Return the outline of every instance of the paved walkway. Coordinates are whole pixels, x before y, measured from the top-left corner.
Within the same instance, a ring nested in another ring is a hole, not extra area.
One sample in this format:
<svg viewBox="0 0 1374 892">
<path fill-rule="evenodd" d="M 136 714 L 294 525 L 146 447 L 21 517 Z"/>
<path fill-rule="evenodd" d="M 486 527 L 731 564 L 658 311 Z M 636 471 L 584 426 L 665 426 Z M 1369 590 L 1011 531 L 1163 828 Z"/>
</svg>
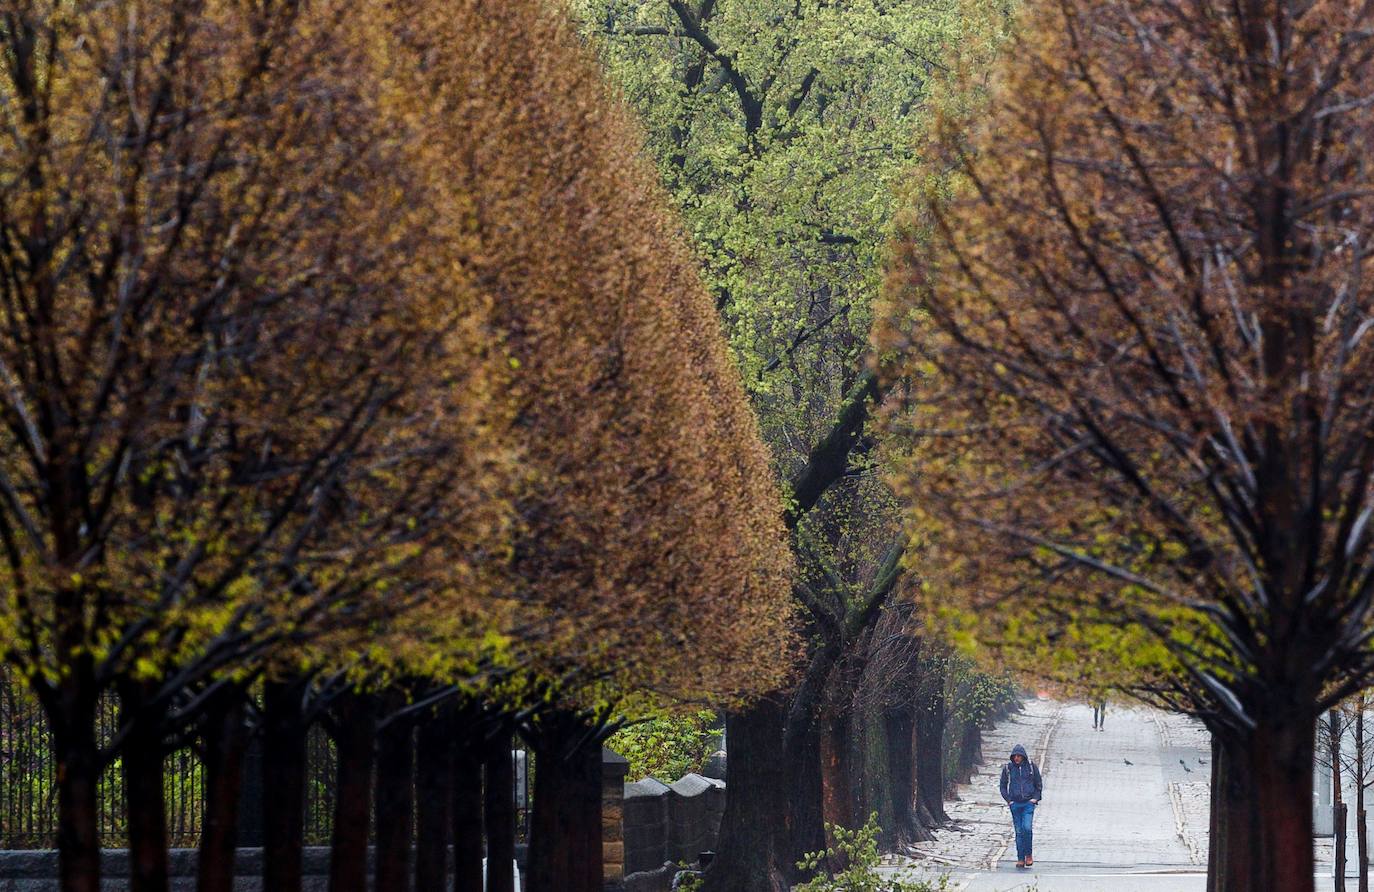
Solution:
<svg viewBox="0 0 1374 892">
<path fill-rule="evenodd" d="M 1041 892 L 1088 892 L 1092 890 L 1170 892 L 1193 892 L 1205 887 L 1207 738 L 1186 719 L 1140 708 L 1110 708 L 1104 732 L 1092 729 L 1092 710 L 1086 705 L 1037 700 L 987 735 L 984 750 L 988 761 L 949 810 L 961 828 L 940 832 L 935 843 L 923 844 L 891 866 L 929 879 L 947 872 L 953 889 L 971 892 L 1006 892 L 1035 889 Z M 1004 753 L 1016 742 L 1025 744 L 1042 769 L 1046 794 L 1035 818 L 1035 867 L 1017 870 L 1009 818 L 996 787 Z M 1201 781 L 1201 838 L 1187 819 L 1198 817 L 1195 783 Z"/>
<path fill-rule="evenodd" d="M 1110 707 L 1104 732 L 1092 729 L 1092 709 L 1085 705 L 1033 699 L 1022 712 L 985 734 L 984 752 L 987 762 L 947 808 L 957 826 L 937 832 L 937 840 L 913 847 L 908 856 L 889 858 L 889 870 L 912 878 L 935 879 L 947 874 L 951 892 L 1201 892 L 1205 889 L 1210 747 L 1208 733 L 1194 720 L 1142 707 Z M 1045 797 L 1035 816 L 1035 866 L 1031 869 L 1017 870 L 1009 816 L 997 788 L 1005 753 L 1016 743 L 1023 743 L 1043 770 Z"/>
</svg>

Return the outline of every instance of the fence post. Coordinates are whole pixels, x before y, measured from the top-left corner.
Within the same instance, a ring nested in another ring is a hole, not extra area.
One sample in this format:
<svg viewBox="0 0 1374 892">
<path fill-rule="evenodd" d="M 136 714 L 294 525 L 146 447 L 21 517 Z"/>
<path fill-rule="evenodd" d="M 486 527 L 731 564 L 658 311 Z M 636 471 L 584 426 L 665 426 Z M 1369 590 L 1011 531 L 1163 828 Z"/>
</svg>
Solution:
<svg viewBox="0 0 1374 892">
<path fill-rule="evenodd" d="M 602 821 L 603 873 L 606 890 L 617 890 L 622 887 L 625 874 L 624 811 L 624 785 L 629 766 L 625 758 L 607 748 L 602 747 Z"/>
</svg>

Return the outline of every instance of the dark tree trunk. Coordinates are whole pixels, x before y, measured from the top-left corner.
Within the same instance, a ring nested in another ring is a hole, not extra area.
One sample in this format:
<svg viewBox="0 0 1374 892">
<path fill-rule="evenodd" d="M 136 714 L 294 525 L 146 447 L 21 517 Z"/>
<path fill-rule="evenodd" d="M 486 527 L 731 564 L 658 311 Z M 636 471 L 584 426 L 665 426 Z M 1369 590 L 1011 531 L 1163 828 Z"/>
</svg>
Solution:
<svg viewBox="0 0 1374 892">
<path fill-rule="evenodd" d="M 1226 777 L 1223 771 L 1224 750 L 1218 737 L 1213 733 L 1210 744 L 1211 751 L 1209 813 L 1209 841 L 1206 892 L 1222 892 L 1224 885 L 1221 878 L 1221 867 L 1225 862 L 1225 854 L 1227 834 L 1224 788 Z"/>
<path fill-rule="evenodd" d="M 375 892 L 408 892 L 410 886 L 414 815 L 414 778 L 415 760 L 413 723 L 406 719 L 395 719 L 383 727 L 378 734 L 377 783 L 375 802 L 376 824 L 376 863 Z M 394 692 L 386 696 L 385 712 L 394 714 L 405 706 L 404 695 Z"/>
<path fill-rule="evenodd" d="M 1357 702 L 1357 711 L 1355 723 L 1356 771 L 1356 827 L 1358 863 L 1358 892 L 1369 892 L 1369 862 L 1367 817 L 1365 807 L 1365 793 L 1367 774 L 1365 759 L 1366 745 L 1364 727 L 1365 696 L 1361 695 Z"/>
<path fill-rule="evenodd" d="M 789 828 L 778 838 L 787 842 L 788 847 L 780 852 L 783 860 L 778 867 L 792 884 L 809 878 L 796 865 L 806 855 L 826 848 L 824 805 L 824 789 L 821 748 L 821 730 L 818 723 L 811 720 L 809 713 L 804 713 L 802 719 L 808 727 L 792 731 L 787 738 L 793 741 L 792 746 L 781 754 L 787 794 L 779 805 L 786 810 L 778 813 L 774 819 Z"/>
<path fill-rule="evenodd" d="M 1312 845 L 1312 769 L 1315 753 L 1314 726 L 1310 720 L 1263 721 L 1250 734 L 1240 735 L 1213 728 L 1215 785 L 1213 790 L 1214 828 L 1213 846 L 1220 845 L 1209 857 L 1209 892 L 1310 892 L 1314 889 Z"/>
<path fill-rule="evenodd" d="M 850 756 L 851 729 L 848 714 L 824 718 L 820 724 L 820 755 L 822 770 L 823 814 L 826 823 L 848 829 L 854 829 L 853 803 L 854 797 L 850 775 Z"/>
<path fill-rule="evenodd" d="M 515 857 L 515 779 L 512 752 L 512 735 L 508 730 L 499 732 L 487 742 L 485 756 L 484 820 L 487 842 L 488 875 L 486 892 L 515 892 L 513 864 Z M 526 769 L 526 783 L 529 783 L 529 765 Z"/>
<path fill-rule="evenodd" d="M 894 816 L 893 825 L 889 832 L 890 844 L 897 849 L 915 842 L 933 839 L 933 835 L 918 823 L 915 802 L 917 791 L 915 761 L 916 756 L 915 741 L 916 726 L 914 710 L 904 707 L 887 711 L 884 715 L 884 728 L 887 742 L 889 786 L 892 812 Z"/>
<path fill-rule="evenodd" d="M 1248 780 L 1253 785 L 1255 802 L 1251 818 L 1257 826 L 1251 836 L 1251 849 L 1247 851 L 1229 850 L 1228 860 L 1253 859 L 1255 863 L 1255 882 L 1246 892 L 1283 889 L 1293 892 L 1309 892 L 1313 889 L 1312 810 L 1312 768 L 1315 752 L 1314 729 L 1310 718 L 1304 720 L 1298 712 L 1289 719 L 1260 724 L 1244 743 Z"/>
<path fill-rule="evenodd" d="M 455 753 L 453 819 L 455 892 L 483 892 L 483 791 L 482 786 L 483 762 L 479 749 L 479 742 L 470 734 L 464 734 L 456 740 Z M 492 871 L 496 872 L 502 866 L 492 861 Z"/>
<path fill-rule="evenodd" d="M 146 713 L 147 684 L 126 680 L 119 685 L 120 703 L 120 721 L 125 737 L 120 752 L 124 781 L 129 860 L 129 887 L 132 892 L 167 892 L 169 884 L 164 783 L 164 750 L 159 717 Z"/>
<path fill-rule="evenodd" d="M 374 750 L 373 743 L 376 724 L 374 700 L 367 695 L 350 692 L 339 696 L 332 709 L 335 727 L 336 765 L 336 782 L 329 878 L 329 892 L 367 892 L 369 828 Z"/>
<path fill-rule="evenodd" d="M 417 819 L 418 829 L 415 870 L 415 887 L 418 892 L 447 889 L 447 851 L 452 824 L 451 809 L 453 798 L 453 751 L 452 738 L 453 726 L 446 711 L 425 717 L 419 725 L 417 736 Z"/>
<path fill-rule="evenodd" d="M 265 793 L 263 800 L 263 892 L 300 892 L 302 881 L 302 856 L 304 821 L 306 766 L 306 726 L 303 707 L 307 681 L 300 679 L 273 681 L 264 684 L 262 780 Z"/>
<path fill-rule="evenodd" d="M 59 876 L 62 892 L 100 892 L 100 844 L 98 835 L 97 786 L 100 768 L 95 731 L 96 696 L 93 681 L 85 671 L 77 671 L 63 681 L 57 693 L 59 714 L 51 718 L 58 793 L 58 828 Z"/>
<path fill-rule="evenodd" d="M 198 892 L 232 892 L 234 883 L 234 863 L 237 840 L 239 799 L 242 786 L 244 758 L 249 743 L 249 730 L 246 718 L 246 705 L 242 691 L 231 687 L 217 694 L 209 703 L 202 724 L 201 738 L 205 755 L 205 783 L 206 797 L 205 814 L 198 855 Z"/>
<path fill-rule="evenodd" d="M 727 799 L 720 832 L 717 856 L 705 874 L 704 892 L 787 892 L 788 866 L 782 861 L 789 849 L 785 818 L 789 791 L 784 762 L 776 757 L 783 735 L 784 703 L 782 697 L 764 698 L 746 711 L 727 715 Z"/>
<path fill-rule="evenodd" d="M 537 759 L 528 871 L 528 892 L 601 892 L 604 882 L 601 831 L 601 750 L 598 740 L 575 713 L 555 711 L 541 715 L 531 737 Z"/>
<path fill-rule="evenodd" d="M 960 783 L 969 783 L 977 766 L 982 760 L 982 731 L 975 722 L 968 722 L 963 729 L 960 751 L 960 762 L 958 774 Z"/>
<path fill-rule="evenodd" d="M 1328 711 L 1327 720 L 1327 754 L 1329 759 L 1333 794 L 1333 875 L 1335 892 L 1345 892 L 1346 856 L 1347 839 L 1346 826 L 1346 810 L 1342 800 L 1341 753 L 1342 732 L 1341 713 L 1335 708 Z"/>
<path fill-rule="evenodd" d="M 1260 888 L 1255 885 L 1257 873 L 1253 850 L 1257 820 L 1253 781 L 1246 777 L 1247 767 L 1242 743 L 1225 739 L 1214 729 L 1213 738 L 1215 783 L 1212 796 L 1212 818 L 1216 833 L 1211 843 L 1215 850 L 1209 853 L 1209 892 L 1249 892 Z"/>
<path fill-rule="evenodd" d="M 931 819 L 939 825 L 950 820 L 943 808 L 945 771 L 944 762 L 944 730 L 946 715 L 944 699 L 940 692 L 922 697 L 919 701 L 916 719 L 916 760 L 917 790 L 922 804 Z"/>
</svg>

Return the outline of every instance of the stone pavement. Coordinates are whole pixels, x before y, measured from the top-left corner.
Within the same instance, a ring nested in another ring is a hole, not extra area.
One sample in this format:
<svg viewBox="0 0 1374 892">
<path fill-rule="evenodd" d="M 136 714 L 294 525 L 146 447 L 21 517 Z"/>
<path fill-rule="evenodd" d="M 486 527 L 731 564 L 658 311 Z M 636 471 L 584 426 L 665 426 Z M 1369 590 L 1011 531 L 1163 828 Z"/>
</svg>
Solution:
<svg viewBox="0 0 1374 892">
<path fill-rule="evenodd" d="M 947 809 L 958 826 L 937 832 L 937 840 L 914 847 L 906 857 L 889 859 L 888 871 L 911 878 L 933 880 L 947 875 L 951 892 L 1200 892 L 1205 889 L 1210 747 L 1207 731 L 1191 719 L 1142 707 L 1110 706 L 1104 731 L 1094 731 L 1090 706 L 1045 700 L 1028 700 L 1023 711 L 987 733 L 983 749 L 987 760 Z M 1035 867 L 1017 870 L 1009 816 L 996 787 L 1005 755 L 1014 743 L 1024 743 L 1043 772 L 1045 797 L 1035 816 Z M 1319 875 L 1330 875 L 1327 865 L 1319 865 Z"/>
</svg>

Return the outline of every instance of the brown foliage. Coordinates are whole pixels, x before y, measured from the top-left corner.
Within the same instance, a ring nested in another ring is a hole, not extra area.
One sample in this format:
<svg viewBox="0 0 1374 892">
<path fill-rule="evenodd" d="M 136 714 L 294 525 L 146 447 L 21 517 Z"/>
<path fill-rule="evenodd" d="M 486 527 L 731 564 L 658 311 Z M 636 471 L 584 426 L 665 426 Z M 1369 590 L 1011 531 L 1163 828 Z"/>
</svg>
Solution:
<svg viewBox="0 0 1374 892">
<path fill-rule="evenodd" d="M 171 674 L 174 689 L 195 680 L 172 669 L 234 666 L 266 647 L 392 615 L 435 586 L 416 561 L 427 538 L 489 540 L 501 527 L 486 469 L 496 450 L 479 442 L 486 409 L 481 302 L 453 271 L 424 262 L 435 242 L 414 207 L 425 196 L 372 86 L 353 77 L 361 52 L 331 4 L 258 8 L 212 2 L 194 5 L 13 7 L 7 9 L 0 203 L 0 360 L 4 369 L 0 471 L 5 643 L 43 692 L 75 662 L 98 687 L 120 673 Z M 469 547 L 450 553 L 460 583 L 476 586 Z"/>
<path fill-rule="evenodd" d="M 538 623 L 526 631 L 547 670 L 560 675 L 576 668 L 579 682 L 605 680 L 683 696 L 716 696 L 768 689 L 789 668 L 788 603 L 790 560 L 780 521 L 781 511 L 763 447 L 685 241 L 641 152 L 641 138 L 562 15 L 543 0 L 430 4 L 417 1 L 390 6 L 396 42 L 386 70 L 426 122 L 469 237 L 463 265 L 488 296 L 512 373 L 508 389 L 527 478 L 517 503 L 520 531 L 513 555 L 519 598 Z"/>
<path fill-rule="evenodd" d="M 1248 0 L 1234 4 L 1106 0 L 1044 0 L 1029 4 L 982 125 L 948 120 L 932 149 L 959 181 L 947 194 L 926 189 L 894 265 L 885 345 L 899 349 L 914 386 L 906 423 L 915 449 L 907 484 L 936 585 L 970 587 L 966 606 L 987 609 L 992 634 L 1048 635 L 1082 615 L 1143 625 L 1168 650 L 1216 731 L 1253 742 L 1245 757 L 1285 759 L 1301 787 L 1305 742 L 1278 729 L 1311 727 L 1329 684 L 1346 690 L 1367 680 L 1374 565 L 1368 521 L 1374 509 L 1374 347 L 1365 333 L 1374 321 L 1374 293 L 1365 276 L 1374 204 L 1367 150 L 1373 131 L 1374 5 L 1346 0 Z M 1257 865 L 1258 888 L 1304 888 L 1304 839 Z M 1265 818 L 1255 838 L 1261 851 L 1283 847 L 1271 834 L 1287 817 Z M 1280 835 L 1302 837 L 1300 815 Z"/>
</svg>

